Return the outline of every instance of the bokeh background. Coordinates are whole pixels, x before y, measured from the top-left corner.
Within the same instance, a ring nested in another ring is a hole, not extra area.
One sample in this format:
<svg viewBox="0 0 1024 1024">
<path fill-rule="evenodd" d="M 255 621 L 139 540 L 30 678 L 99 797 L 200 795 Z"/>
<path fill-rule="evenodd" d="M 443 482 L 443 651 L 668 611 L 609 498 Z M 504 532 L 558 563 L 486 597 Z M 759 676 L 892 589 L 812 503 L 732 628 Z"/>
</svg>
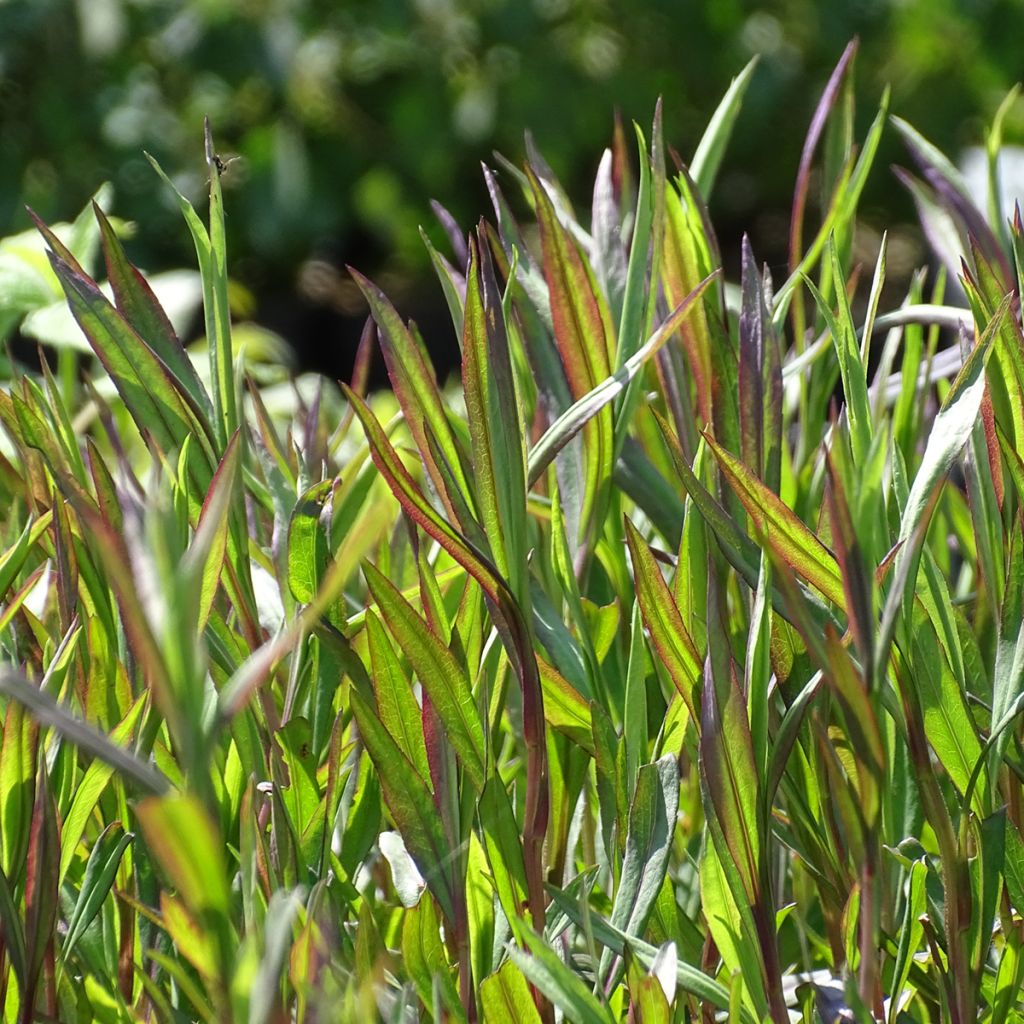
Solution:
<svg viewBox="0 0 1024 1024">
<path fill-rule="evenodd" d="M 427 338 L 450 339 L 444 308 L 419 236 L 421 224 L 440 240 L 428 200 L 436 198 L 466 227 L 489 208 L 479 169 L 498 150 L 517 162 L 523 158 L 525 128 L 575 198 L 586 204 L 600 153 L 611 137 L 614 112 L 648 125 L 657 96 L 664 96 L 666 139 L 687 160 L 730 80 L 756 52 L 762 57 L 721 173 L 711 209 L 729 265 L 746 230 L 759 258 L 782 267 L 793 178 L 807 124 L 831 68 L 852 36 L 860 37 L 856 74 L 860 132 L 872 117 L 885 84 L 893 86 L 892 108 L 954 157 L 978 142 L 1002 98 L 1022 73 L 1024 6 L 1019 0 L 784 0 L 766 5 L 729 0 L 631 0 L 165 0 L 0 0 L 0 235 L 27 228 L 26 203 L 49 221 L 72 218 L 104 180 L 114 184 L 113 212 L 138 224 L 129 252 L 148 271 L 193 266 L 191 243 L 176 206 L 143 157 L 148 150 L 195 201 L 203 193 L 202 120 L 211 117 L 218 150 L 230 162 L 223 179 L 229 211 L 229 254 L 244 313 L 282 335 L 296 350 L 299 367 L 345 375 L 366 313 L 342 268 L 349 263 L 378 279 L 405 315 L 417 317 Z M 907 159 L 894 133 L 888 132 L 863 204 L 865 232 L 890 227 L 890 262 L 920 263 L 927 258 L 908 200 L 887 166 Z M 1024 138 L 1024 103 L 1016 103 L 1005 124 L 1009 143 Z"/>
</svg>

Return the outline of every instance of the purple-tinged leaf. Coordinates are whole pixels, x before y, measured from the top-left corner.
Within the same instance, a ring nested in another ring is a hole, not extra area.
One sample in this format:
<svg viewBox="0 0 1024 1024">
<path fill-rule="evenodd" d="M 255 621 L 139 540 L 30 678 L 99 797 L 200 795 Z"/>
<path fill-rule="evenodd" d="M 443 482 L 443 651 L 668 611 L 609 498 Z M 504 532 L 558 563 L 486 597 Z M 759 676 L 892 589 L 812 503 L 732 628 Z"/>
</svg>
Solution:
<svg viewBox="0 0 1024 1024">
<path fill-rule="evenodd" d="M 790 221 L 789 244 L 790 271 L 794 273 L 801 261 L 803 224 L 809 190 L 813 158 L 831 112 L 838 98 L 841 86 L 858 48 L 858 42 L 855 38 L 848 44 L 827 83 L 814 113 L 804 144 L 798 169 Z"/>
<path fill-rule="evenodd" d="M 37 989 L 46 958 L 52 958 L 58 907 L 58 862 L 60 850 L 56 810 L 47 775 L 41 770 L 36 790 L 25 869 L 25 929 L 26 985 L 21 997 L 23 1010 L 22 1019 L 27 1024 L 33 1018 L 31 1011 L 37 1004 Z M 52 993 L 48 993 L 47 1012 L 54 1012 Z"/>
<path fill-rule="evenodd" d="M 771 491 L 778 493 L 781 475 L 782 415 L 782 372 L 778 341 L 766 302 L 764 284 L 759 274 L 748 237 L 744 235 L 742 259 L 742 304 L 739 322 L 739 357 L 738 368 L 741 453 L 747 466 Z"/>
<path fill-rule="evenodd" d="M 409 428 L 425 466 L 449 515 L 459 522 L 443 475 L 430 449 L 428 433 L 432 435 L 444 456 L 463 501 L 469 501 L 472 492 L 465 474 L 455 438 L 448 420 L 434 374 L 427 361 L 425 353 L 383 292 L 368 279 L 350 267 L 350 272 L 366 298 L 379 329 L 381 345 L 392 386 L 402 408 Z"/>
</svg>

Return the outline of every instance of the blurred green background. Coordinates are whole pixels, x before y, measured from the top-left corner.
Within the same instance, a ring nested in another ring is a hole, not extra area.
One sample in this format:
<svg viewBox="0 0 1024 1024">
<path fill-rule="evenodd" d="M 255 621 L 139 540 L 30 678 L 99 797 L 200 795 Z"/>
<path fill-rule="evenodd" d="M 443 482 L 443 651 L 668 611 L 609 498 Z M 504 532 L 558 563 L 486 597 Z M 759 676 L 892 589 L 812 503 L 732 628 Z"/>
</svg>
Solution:
<svg viewBox="0 0 1024 1024">
<path fill-rule="evenodd" d="M 753 53 L 763 55 L 713 197 L 712 211 L 729 265 L 743 230 L 751 234 L 758 257 L 782 267 L 793 180 L 807 124 L 831 67 L 853 35 L 862 40 L 857 61 L 858 121 L 867 126 L 886 82 L 893 86 L 892 108 L 953 156 L 981 139 L 985 124 L 1019 74 L 1024 5 L 1018 0 L 856 0 L 844 3 L 645 0 L 619 4 L 597 0 L 77 0 L 0 0 L 0 234 L 26 228 L 25 203 L 49 221 L 73 217 L 102 181 L 114 183 L 114 212 L 139 224 L 129 252 L 149 271 L 194 265 L 190 241 L 177 209 L 141 154 L 151 152 L 189 196 L 198 199 L 203 189 L 202 118 L 209 114 L 220 154 L 238 157 L 226 171 L 231 272 L 253 297 L 253 315 L 292 342 L 304 366 L 344 374 L 365 312 L 342 270 L 347 262 L 377 278 L 402 311 L 429 327 L 445 317 L 418 232 L 421 223 L 437 234 L 428 200 L 443 202 L 464 227 L 490 209 L 478 166 L 497 150 L 519 163 L 526 128 L 577 202 L 586 203 L 600 153 L 611 137 L 614 110 L 647 126 L 657 97 L 664 96 L 666 139 L 687 161 L 714 106 Z M 889 261 L 921 262 L 926 257 L 908 201 L 886 165 L 908 160 L 892 132 L 887 134 L 864 204 L 867 226 L 896 228 Z M 1024 104 L 1018 103 L 1006 121 L 1008 142 L 1024 136 Z"/>
</svg>

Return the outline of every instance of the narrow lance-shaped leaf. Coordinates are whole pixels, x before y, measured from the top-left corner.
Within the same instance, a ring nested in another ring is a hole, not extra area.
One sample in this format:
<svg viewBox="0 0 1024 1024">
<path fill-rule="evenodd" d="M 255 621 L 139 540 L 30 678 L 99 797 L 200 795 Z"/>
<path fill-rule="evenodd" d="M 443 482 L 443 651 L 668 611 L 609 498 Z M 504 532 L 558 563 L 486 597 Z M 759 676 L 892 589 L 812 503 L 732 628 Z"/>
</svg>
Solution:
<svg viewBox="0 0 1024 1024">
<path fill-rule="evenodd" d="M 618 396 L 637 375 L 649 359 L 656 355 L 675 334 L 685 319 L 699 308 L 698 301 L 706 289 L 719 274 L 715 271 L 699 283 L 670 314 L 654 333 L 625 363 L 614 375 L 603 381 L 574 403 L 554 421 L 530 452 L 529 463 L 528 484 L 532 487 L 555 456 L 601 409 Z"/>
<path fill-rule="evenodd" d="M 0 672 L 0 693 L 14 699 L 28 710 L 39 724 L 51 726 L 78 747 L 110 764 L 147 793 L 165 793 L 171 786 L 164 774 L 127 750 L 116 745 L 106 736 L 89 723 L 82 720 L 60 705 L 49 695 L 18 674 L 11 672 Z"/>
<path fill-rule="evenodd" d="M 174 330 L 169 319 L 142 273 L 130 262 L 114 229 L 98 205 L 94 204 L 94 212 L 99 225 L 107 274 L 118 310 L 170 370 L 179 386 L 188 392 L 204 415 L 204 425 L 209 427 L 213 412 L 210 399 L 189 356 Z"/>
<path fill-rule="evenodd" d="M 34 1006 L 37 985 L 42 973 L 48 947 L 53 943 L 56 930 L 58 903 L 57 881 L 59 853 L 59 835 L 56 809 L 47 776 L 41 770 L 36 789 L 36 799 L 32 817 L 26 865 L 24 897 L 25 911 L 26 988 L 22 996 L 25 1006 Z"/>
<path fill-rule="evenodd" d="M 920 543 L 908 543 L 912 537 L 922 540 L 934 490 L 949 471 L 960 451 L 968 440 L 981 408 L 985 387 L 984 373 L 996 333 L 1001 327 L 1002 318 L 1008 314 L 1010 299 L 1007 295 L 954 381 L 933 424 L 921 463 L 913 483 L 903 512 L 898 539 L 900 546 L 893 569 L 894 578 L 904 580 L 902 593 L 889 592 L 886 613 L 893 618 L 896 608 L 902 606 L 905 618 L 909 619 L 916 583 L 916 572 L 920 557 Z M 878 641 L 887 647 L 885 614 L 882 633 Z M 880 664 L 884 657 L 884 650 L 875 661 Z"/>
<path fill-rule="evenodd" d="M 700 193 L 706 200 L 710 200 L 719 167 L 730 139 L 746 93 L 759 59 L 756 54 L 733 80 L 711 118 L 690 163 L 690 173 Z"/>
<path fill-rule="evenodd" d="M 407 848 L 449 922 L 454 921 L 454 899 L 451 878 L 451 851 L 432 794 L 426 783 L 402 752 L 379 720 L 372 706 L 354 688 L 350 695 L 353 712 L 363 742 L 377 770 L 385 800 Z"/>
<path fill-rule="evenodd" d="M 398 591 L 378 570 L 368 563 L 364 568 L 370 590 L 385 621 L 409 660 L 440 719 L 444 723 L 448 738 L 474 787 L 482 790 L 486 776 L 483 730 L 466 672 L 451 652 L 430 629 Z"/>
<path fill-rule="evenodd" d="M 428 429 L 443 453 L 463 502 L 467 502 L 473 494 L 463 470 L 462 463 L 433 372 L 422 349 L 382 291 L 366 278 L 349 267 L 350 272 L 370 306 L 371 312 L 378 326 L 381 345 L 392 386 L 428 473 L 448 513 L 458 522 L 445 480 L 428 444 Z"/>
<path fill-rule="evenodd" d="M 679 791 L 679 772 L 677 758 L 667 755 L 654 764 L 644 765 L 640 770 L 630 810 L 624 857 L 621 874 L 610 917 L 610 923 L 630 937 L 641 937 L 662 886 L 674 837 Z M 611 952 L 606 950 L 602 957 L 601 972 L 604 977 L 612 962 Z"/>
<path fill-rule="evenodd" d="M 721 447 L 706 434 L 704 439 L 715 456 L 724 475 L 758 530 L 775 546 L 786 563 L 830 600 L 842 608 L 846 604 L 840 572 L 833 554 L 778 496 L 770 491 L 737 459 Z"/>
<path fill-rule="evenodd" d="M 203 269 L 204 304 L 209 345 L 209 360 L 216 422 L 220 447 L 223 448 L 239 426 L 239 417 L 233 356 L 228 285 L 224 207 L 220 182 L 221 168 L 220 161 L 214 150 L 210 121 L 208 117 L 204 121 L 204 151 L 209 184 L 209 265 Z M 196 238 L 196 248 L 200 248 L 200 240 Z"/>
<path fill-rule="evenodd" d="M 111 822 L 98 837 L 90 854 L 77 900 L 68 922 L 67 934 L 62 945 L 61 958 L 67 961 L 71 956 L 78 940 L 98 913 L 113 884 L 115 874 L 125 851 L 134 838 L 133 833 L 125 833 L 119 822 Z"/>
<path fill-rule="evenodd" d="M 573 398 L 579 400 L 610 375 L 614 336 L 607 308 L 596 290 L 593 276 L 576 243 L 560 223 L 553 204 L 544 186 L 529 168 L 528 175 L 539 219 L 544 256 L 543 269 L 547 282 L 555 337 Z M 603 508 L 613 459 L 612 412 L 606 408 L 601 410 L 589 424 L 584 439 L 586 452 L 584 497 L 580 521 L 580 530 L 589 532 L 599 511 Z"/>
<path fill-rule="evenodd" d="M 410 683 L 403 671 L 389 639 L 379 619 L 372 611 L 367 610 L 366 626 L 372 670 L 372 681 L 380 719 L 396 743 L 418 772 L 425 782 L 431 778 L 423 734 L 420 708 Z"/>
<path fill-rule="evenodd" d="M 78 273 L 55 253 L 51 253 L 51 263 L 63 287 L 72 312 L 100 360 L 115 383 L 142 436 L 151 434 L 165 452 L 174 452 L 190 434 L 200 439 L 212 464 L 212 453 L 205 430 L 195 412 L 174 385 L 170 372 L 91 280 Z"/>
<path fill-rule="evenodd" d="M 463 379 L 470 432 L 472 437 L 476 488 L 481 518 L 498 571 L 504 576 L 521 602 L 525 599 L 526 553 L 527 544 L 525 456 L 516 390 L 502 308 L 487 241 L 481 225 L 477 240 L 471 240 L 466 295 L 463 347 Z"/>
<path fill-rule="evenodd" d="M 701 677 L 701 660 L 692 640 L 686 630 L 674 599 L 649 548 L 627 516 L 625 520 L 626 535 L 632 561 L 638 601 L 656 652 L 683 699 L 695 724 L 701 721 L 699 707 L 698 688 Z"/>
<path fill-rule="evenodd" d="M 871 428 L 872 418 L 866 379 L 866 368 L 857 340 L 857 333 L 850 308 L 834 235 L 829 240 L 828 250 L 833 281 L 839 307 L 838 314 L 833 314 L 825 298 L 809 278 L 804 281 L 814 298 L 830 332 L 837 355 L 845 398 L 855 465 L 862 466 L 867 458 L 871 443 L 872 432 Z"/>
</svg>

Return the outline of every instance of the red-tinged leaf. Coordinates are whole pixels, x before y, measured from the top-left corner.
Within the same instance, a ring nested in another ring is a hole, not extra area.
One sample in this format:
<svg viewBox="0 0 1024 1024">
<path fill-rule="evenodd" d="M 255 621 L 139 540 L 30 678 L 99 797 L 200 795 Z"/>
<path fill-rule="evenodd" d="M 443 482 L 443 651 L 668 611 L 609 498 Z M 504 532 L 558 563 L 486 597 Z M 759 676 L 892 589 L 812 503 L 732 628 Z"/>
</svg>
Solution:
<svg viewBox="0 0 1024 1024">
<path fill-rule="evenodd" d="M 500 600 L 502 585 L 496 569 L 485 555 L 475 549 L 434 510 L 401 460 L 373 412 L 361 398 L 343 385 L 346 396 L 353 406 L 367 436 L 373 460 L 408 516 L 438 543 L 478 581 L 490 598 Z"/>
<path fill-rule="evenodd" d="M 832 539 L 841 573 L 850 625 L 861 661 L 864 679 L 870 683 L 874 678 L 874 653 L 873 646 L 876 623 L 874 604 L 874 577 L 865 559 L 863 548 L 856 533 L 842 483 L 831 457 L 828 462 L 829 480 L 825 496 L 831 524 Z"/>
<path fill-rule="evenodd" d="M 51 263 L 61 283 L 73 314 L 118 390 L 143 437 L 151 435 L 165 452 L 177 451 L 187 436 L 196 436 L 212 466 L 212 444 L 200 411 L 193 407 L 193 400 L 184 388 L 178 385 L 169 370 L 89 278 L 76 273 L 57 254 L 51 254 Z"/>
<path fill-rule="evenodd" d="M 492 619 L 505 645 L 520 683 L 523 705 L 523 736 L 528 756 L 526 803 L 523 834 L 530 892 L 531 916 L 535 926 L 543 928 L 545 905 L 543 870 L 543 844 L 550 809 L 543 694 L 529 627 L 508 586 L 489 560 L 446 523 L 428 503 L 411 475 L 402 463 L 372 411 L 351 389 L 344 388 L 345 395 L 353 405 L 365 431 L 374 461 L 408 516 L 444 548 L 480 585 L 491 604 Z"/>
<path fill-rule="evenodd" d="M 208 424 L 213 415 L 212 404 L 193 364 L 167 316 L 145 278 L 137 268 L 131 264 L 114 229 L 98 205 L 93 202 L 93 209 L 100 228 L 102 246 L 108 280 L 113 291 L 115 305 L 124 318 L 162 361 L 174 377 L 176 384 L 191 396 L 197 408 L 203 412 Z"/>
<path fill-rule="evenodd" d="M 720 852 L 723 858 L 729 856 L 742 884 L 742 893 L 733 893 L 737 900 L 743 898 L 752 907 L 760 900 L 759 862 L 761 843 L 757 812 L 758 788 L 745 702 L 734 677 L 723 683 L 717 693 L 709 662 L 704 681 L 700 751 L 701 770 L 710 805 L 727 849 Z"/>
<path fill-rule="evenodd" d="M 859 812 L 868 829 L 874 828 L 881 808 L 881 786 L 884 775 L 886 761 L 879 724 L 862 675 L 857 670 L 850 656 L 831 627 L 826 627 L 825 646 L 828 662 L 821 668 L 842 709 L 846 734 L 861 769 L 856 780 L 859 799 Z"/>
<path fill-rule="evenodd" d="M 578 246 L 559 221 L 555 208 L 544 186 L 529 167 L 527 172 L 537 210 L 543 254 L 543 268 L 547 284 L 555 337 L 573 399 L 579 400 L 610 375 L 615 343 L 614 332 L 607 307 L 597 290 L 593 274 Z M 595 519 L 604 505 L 613 459 L 612 413 L 604 407 L 584 430 L 584 446 L 586 451 L 584 496 L 580 521 L 581 536 L 600 526 Z"/>
<path fill-rule="evenodd" d="M 975 238 L 987 259 L 998 266 L 1002 283 L 1001 292 L 1005 293 L 1015 286 L 1015 278 L 1005 251 L 983 215 L 974 204 L 963 176 L 942 153 L 903 119 L 893 116 L 891 122 L 903 139 L 926 179 L 938 195 L 942 204 L 962 226 L 962 233 Z"/>
<path fill-rule="evenodd" d="M 589 393 L 576 401 L 553 422 L 532 449 L 529 456 L 527 483 L 532 486 L 562 448 L 611 401 L 615 399 L 635 383 L 641 370 L 671 339 L 688 316 L 699 308 L 699 299 L 718 275 L 717 271 L 704 279 L 667 317 L 639 349 L 630 355 L 616 373 L 595 386 Z"/>
<path fill-rule="evenodd" d="M 693 722 L 700 723 L 699 697 L 702 669 L 702 660 L 683 623 L 678 607 L 650 549 L 627 516 L 624 523 L 634 571 L 634 580 L 642 614 L 656 652 L 686 704 Z"/>
<path fill-rule="evenodd" d="M 667 301 L 671 305 L 677 305 L 707 273 L 700 249 L 699 234 L 701 230 L 699 213 L 687 207 L 677 190 L 670 184 L 665 185 L 665 228 L 662 240 L 661 278 Z M 713 413 L 713 382 L 711 329 L 708 322 L 708 313 L 703 304 L 699 304 L 693 316 L 679 329 L 686 352 L 690 371 L 693 375 L 697 400 L 697 411 L 704 424 L 711 424 Z"/>
<path fill-rule="evenodd" d="M 353 688 L 350 696 L 352 708 L 361 738 L 377 770 L 384 798 L 409 853 L 449 922 L 454 921 L 454 897 L 450 870 L 455 856 L 450 847 L 430 789 L 381 723 L 372 706 Z"/>
<path fill-rule="evenodd" d="M 41 772 L 37 785 L 26 864 L 25 909 L 26 990 L 22 996 L 24 1010 L 29 1010 L 36 1005 L 36 990 L 47 952 L 54 940 L 58 902 L 57 880 L 60 849 L 56 812 L 47 777 Z M 32 1020 L 30 1012 L 23 1012 L 22 1021 Z"/>
<path fill-rule="evenodd" d="M 483 730 L 467 673 L 464 668 L 393 585 L 371 565 L 367 564 L 364 569 L 371 594 L 392 634 L 412 666 L 434 709 L 444 725 L 447 737 L 474 787 L 479 791 L 483 787 L 487 774 Z"/>
<path fill-rule="evenodd" d="M 428 433 L 432 435 L 444 455 L 463 501 L 468 501 L 472 492 L 464 472 L 458 447 L 444 408 L 435 377 L 423 350 L 382 291 L 357 271 L 348 268 L 366 299 L 379 329 L 381 346 L 391 383 L 426 468 L 449 514 L 459 523 L 443 475 L 433 456 L 428 443 Z"/>
<path fill-rule="evenodd" d="M 52 510 L 45 513 L 37 519 L 28 521 L 18 538 L 0 557 L 0 599 L 3 599 L 21 571 L 33 547 L 52 523 Z"/>
<path fill-rule="evenodd" d="M 1001 372 L 988 375 L 986 391 L 989 414 L 999 421 L 1014 439 L 1018 450 L 1024 449 L 1024 336 L 1018 316 L 1003 316 L 993 342 L 993 356 Z M 976 250 L 971 239 L 978 278 L 974 278 L 965 267 L 962 282 L 974 315 L 977 331 L 984 333 L 1005 295 L 998 276 L 983 255 Z"/>
<path fill-rule="evenodd" d="M 481 520 L 498 570 L 522 601 L 525 594 L 527 540 L 525 455 L 522 429 L 500 295 L 482 224 L 476 240 L 471 240 L 466 292 L 463 344 L 463 380 L 469 428 L 472 439 L 474 476 Z"/>
<path fill-rule="evenodd" d="M 123 625 L 134 654 L 142 668 L 148 686 L 152 689 L 155 701 L 171 728 L 172 736 L 180 736 L 183 723 L 182 713 L 174 694 L 165 662 L 145 612 L 131 568 L 132 562 L 124 538 L 115 532 L 96 510 L 83 502 L 75 502 L 77 515 L 90 539 L 90 549 L 97 554 L 121 608 Z"/>
<path fill-rule="evenodd" d="M 706 434 L 705 438 L 725 477 L 743 505 L 758 531 L 776 548 L 786 564 L 831 601 L 845 609 L 845 597 L 841 575 L 834 555 L 777 495 L 770 491 L 737 459 L 721 447 Z"/>
</svg>

